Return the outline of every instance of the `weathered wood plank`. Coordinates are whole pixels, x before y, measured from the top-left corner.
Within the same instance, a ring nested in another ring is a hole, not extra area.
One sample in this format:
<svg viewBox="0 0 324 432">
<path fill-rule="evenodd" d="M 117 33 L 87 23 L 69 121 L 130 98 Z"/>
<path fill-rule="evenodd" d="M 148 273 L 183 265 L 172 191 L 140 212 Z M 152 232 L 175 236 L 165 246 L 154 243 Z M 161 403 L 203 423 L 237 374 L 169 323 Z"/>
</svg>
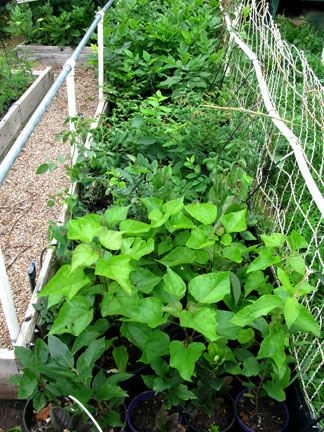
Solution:
<svg viewBox="0 0 324 432">
<path fill-rule="evenodd" d="M 64 46 L 64 47 L 55 46 L 33 45 L 18 45 L 15 49 L 18 53 L 18 57 L 22 57 L 28 55 L 28 59 L 29 58 L 34 61 L 38 61 L 47 64 L 58 64 L 63 65 L 72 55 L 74 51 L 74 48 Z M 89 61 L 89 55 L 93 54 L 91 47 L 85 47 L 79 57 L 76 63 L 77 66 L 84 65 Z"/>
</svg>

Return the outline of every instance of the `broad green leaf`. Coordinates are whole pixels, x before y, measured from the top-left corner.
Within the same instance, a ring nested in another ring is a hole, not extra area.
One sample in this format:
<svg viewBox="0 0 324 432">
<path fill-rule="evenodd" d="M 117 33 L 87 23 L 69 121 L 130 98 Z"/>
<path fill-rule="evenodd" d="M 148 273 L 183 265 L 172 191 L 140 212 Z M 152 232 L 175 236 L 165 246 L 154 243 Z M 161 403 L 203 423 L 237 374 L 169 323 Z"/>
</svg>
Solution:
<svg viewBox="0 0 324 432">
<path fill-rule="evenodd" d="M 169 214 L 165 213 L 164 215 L 160 210 L 154 209 L 156 210 L 152 210 L 149 214 L 149 218 L 151 221 L 151 225 L 153 228 L 157 228 L 161 226 L 167 222 L 169 218 Z"/>
<path fill-rule="evenodd" d="M 183 343 L 177 340 L 170 342 L 170 366 L 177 369 L 181 377 L 187 381 L 192 381 L 191 377 L 194 371 L 195 365 L 197 361 L 201 356 L 205 348 L 204 344 L 200 342 L 194 342 L 185 347 Z"/>
<path fill-rule="evenodd" d="M 241 254 L 241 250 L 233 244 L 229 246 L 224 248 L 222 252 L 224 257 L 228 259 L 237 263 L 241 263 L 243 259 L 242 258 Z"/>
<path fill-rule="evenodd" d="M 91 215 L 87 215 L 77 220 L 69 220 L 68 225 L 68 238 L 74 240 L 79 240 L 88 243 L 90 243 L 96 235 L 98 235 L 102 228 L 100 224 L 100 218 L 99 222 L 89 217 L 93 215 Z"/>
<path fill-rule="evenodd" d="M 120 231 L 130 235 L 134 235 L 148 232 L 151 228 L 151 226 L 150 225 L 143 222 L 138 221 L 129 219 L 126 219 L 120 223 Z"/>
<path fill-rule="evenodd" d="M 69 301 L 63 304 L 63 306 L 61 307 L 58 315 L 52 326 L 49 334 L 58 334 L 69 333 L 78 336 L 81 332 L 87 328 L 92 321 L 94 312 L 86 297 L 82 296 L 76 296 Z"/>
<path fill-rule="evenodd" d="M 262 369 L 261 365 L 255 357 L 252 356 L 244 360 L 243 365 L 242 375 L 248 377 L 258 376 Z"/>
<path fill-rule="evenodd" d="M 281 328 L 273 328 L 269 327 L 269 334 L 262 340 L 258 354 L 256 359 L 269 358 L 273 359 L 279 370 L 285 362 L 286 358 L 285 347 L 285 342 L 286 332 Z"/>
<path fill-rule="evenodd" d="M 237 305 L 241 297 L 241 292 L 242 292 L 241 288 L 241 284 L 240 280 L 236 274 L 232 272 L 230 272 L 230 276 L 231 288 L 232 295 L 234 302 L 235 305 Z"/>
<path fill-rule="evenodd" d="M 192 263 L 196 260 L 196 255 L 194 251 L 186 247 L 183 247 L 179 246 L 174 249 L 167 255 L 160 260 L 158 261 L 167 267 L 171 267 L 179 265 L 179 264 Z"/>
<path fill-rule="evenodd" d="M 117 224 L 122 221 L 126 219 L 128 212 L 129 206 L 126 207 L 114 207 L 110 208 L 104 213 L 103 218 L 104 221 L 108 227 L 108 228 L 112 228 Z"/>
<path fill-rule="evenodd" d="M 266 235 L 262 235 L 260 236 L 264 243 L 266 247 L 281 247 L 285 241 L 287 239 L 286 238 L 283 234 L 279 233 L 271 233 L 271 235 L 270 236 Z"/>
<path fill-rule="evenodd" d="M 235 212 L 231 212 L 222 216 L 220 219 L 220 221 L 223 225 L 227 233 L 238 232 L 244 231 L 247 229 L 246 220 L 246 215 L 247 209 L 243 209 L 243 210 Z"/>
<path fill-rule="evenodd" d="M 19 361 L 24 367 L 28 367 L 33 365 L 35 362 L 35 356 L 33 352 L 31 350 L 24 347 L 19 346 L 15 346 L 14 350 L 15 354 L 15 355 Z"/>
<path fill-rule="evenodd" d="M 146 241 L 142 239 L 138 237 L 136 238 L 128 238 L 123 240 L 121 248 L 121 254 L 128 256 L 132 259 L 136 260 L 140 260 L 143 256 L 151 253 L 154 249 L 154 240 L 155 239 L 151 238 Z"/>
<path fill-rule="evenodd" d="M 47 344 L 41 338 L 37 338 L 35 346 L 35 356 L 36 362 L 43 364 L 45 364 L 47 361 L 49 356 L 49 352 Z"/>
<path fill-rule="evenodd" d="M 112 354 L 116 365 L 119 372 L 125 372 L 128 361 L 129 356 L 126 348 L 123 344 L 114 348 Z"/>
<path fill-rule="evenodd" d="M 195 227 L 195 226 L 189 218 L 185 216 L 183 212 L 182 211 L 172 215 L 170 222 L 171 223 L 174 230 L 185 229 L 190 229 Z"/>
<path fill-rule="evenodd" d="M 239 331 L 238 342 L 243 345 L 248 345 L 254 342 L 255 336 L 254 330 L 250 327 L 246 329 L 242 329 Z"/>
<path fill-rule="evenodd" d="M 271 380 L 267 380 L 262 384 L 263 388 L 271 398 L 281 402 L 285 401 L 286 397 L 286 395 L 283 387 L 278 382 L 274 382 Z"/>
<path fill-rule="evenodd" d="M 263 286 L 266 281 L 266 280 L 262 271 L 258 270 L 257 270 L 248 274 L 245 284 L 244 289 L 244 297 L 247 297 L 253 290 L 258 291 L 259 287 Z"/>
<path fill-rule="evenodd" d="M 120 331 L 123 336 L 124 336 L 131 342 L 142 350 L 143 350 L 144 345 L 148 337 L 152 332 L 152 331 L 147 325 L 142 323 L 128 322 L 124 322 L 121 326 Z"/>
<path fill-rule="evenodd" d="M 83 268 L 76 268 L 72 273 L 70 265 L 63 265 L 45 287 L 38 295 L 38 297 L 42 297 L 57 294 L 66 296 L 70 300 L 77 294 L 79 290 L 88 284 L 91 280 L 84 272 Z"/>
<path fill-rule="evenodd" d="M 181 211 L 184 206 L 183 201 L 184 197 L 181 198 L 169 201 L 163 204 L 163 211 L 171 216 Z"/>
<path fill-rule="evenodd" d="M 144 362 L 149 363 L 158 358 L 169 354 L 169 350 L 170 340 L 169 336 L 166 333 L 159 330 L 154 330 L 148 337 L 144 345 L 143 355 L 140 361 L 147 360 Z"/>
<path fill-rule="evenodd" d="M 287 239 L 290 246 L 290 247 L 293 251 L 306 248 L 308 247 L 308 243 L 307 242 L 297 231 L 293 230 Z"/>
<path fill-rule="evenodd" d="M 134 315 L 139 314 L 137 303 L 137 298 L 134 294 L 130 295 L 125 291 L 121 287 L 116 293 L 109 291 L 103 294 L 103 297 L 101 307 L 101 313 L 103 317 L 113 315 L 119 315 L 128 316 L 129 313 L 133 313 Z"/>
<path fill-rule="evenodd" d="M 75 270 L 78 267 L 89 267 L 97 261 L 100 257 L 100 255 L 98 251 L 94 249 L 91 245 L 87 244 L 80 244 L 75 248 L 73 252 L 72 257 L 71 271 Z"/>
<path fill-rule="evenodd" d="M 281 269 L 282 268 L 277 267 L 277 274 L 278 278 L 282 285 L 287 291 L 291 293 L 293 290 L 289 277 L 286 272 Z"/>
<path fill-rule="evenodd" d="M 48 339 L 48 346 L 51 358 L 52 358 L 58 362 L 64 369 L 72 369 L 74 366 L 74 358 L 67 345 L 60 341 L 60 339 L 55 336 L 49 334 Z"/>
<path fill-rule="evenodd" d="M 321 334 L 319 324 L 315 319 L 309 310 L 304 306 L 300 304 L 295 299 L 295 304 L 294 306 L 298 313 L 299 312 L 297 317 L 292 324 L 295 327 L 300 331 L 312 333 L 315 336 L 320 337 Z"/>
<path fill-rule="evenodd" d="M 123 398 L 128 396 L 127 392 L 123 390 L 120 386 L 116 385 L 110 385 L 108 380 L 104 381 L 97 395 L 97 399 L 100 401 L 108 401 L 114 398 Z"/>
<path fill-rule="evenodd" d="M 215 239 L 211 240 L 209 238 L 206 232 L 205 232 L 198 228 L 199 229 L 192 229 L 190 237 L 186 243 L 186 246 L 193 249 L 197 249 L 196 250 L 210 246 L 215 243 Z"/>
<path fill-rule="evenodd" d="M 157 210 L 161 212 L 162 212 L 163 208 L 163 201 L 160 199 L 153 197 L 147 197 L 143 198 L 140 198 L 140 202 L 141 201 L 146 205 L 149 215 L 153 210 Z"/>
<path fill-rule="evenodd" d="M 138 144 L 147 145 L 151 145 L 155 143 L 156 142 L 156 138 L 154 136 L 148 135 L 144 135 L 138 138 Z"/>
<path fill-rule="evenodd" d="M 192 279 L 189 284 L 189 291 L 192 296 L 200 303 L 205 303 L 209 304 L 216 303 L 222 300 L 226 294 L 230 294 L 230 271 L 225 271 L 227 272 L 209 273 L 200 275 Z"/>
<path fill-rule="evenodd" d="M 109 229 L 104 229 L 99 233 L 98 238 L 100 242 L 106 249 L 111 250 L 118 250 L 121 248 L 122 240 L 122 233 L 118 231 L 108 230 Z"/>
<path fill-rule="evenodd" d="M 216 220 L 217 214 L 217 208 L 215 205 L 207 203 L 201 203 L 203 204 L 197 203 L 199 204 L 196 204 L 185 206 L 185 210 L 194 218 L 204 224 L 211 224 Z"/>
<path fill-rule="evenodd" d="M 37 376 L 30 370 L 27 368 L 24 369 L 24 374 L 21 379 L 19 383 L 19 390 L 18 395 L 19 399 L 28 399 L 26 400 L 32 399 L 35 394 L 37 393 L 38 389 L 38 384 L 39 384 Z"/>
<path fill-rule="evenodd" d="M 129 275 L 132 269 L 130 265 L 130 257 L 119 255 L 118 256 L 114 256 L 108 261 L 104 259 L 99 260 L 96 267 L 95 274 L 97 275 L 104 276 L 110 279 L 117 281 L 124 290 L 129 294 L 133 291 L 129 279 Z"/>
<path fill-rule="evenodd" d="M 185 295 L 186 291 L 186 285 L 182 278 L 178 274 L 168 267 L 167 270 L 167 274 L 165 274 L 163 278 L 164 282 L 164 289 L 168 292 L 173 295 L 179 300 Z"/>
<path fill-rule="evenodd" d="M 229 246 L 232 242 L 232 236 L 229 234 L 223 234 L 220 240 L 220 243 L 224 245 L 225 246 Z"/>
<path fill-rule="evenodd" d="M 141 267 L 137 267 L 136 270 L 131 272 L 130 275 L 130 280 L 131 284 L 137 288 L 140 291 L 146 294 L 150 294 L 153 289 L 162 279 L 161 277 L 157 276 L 153 273 L 150 271 L 146 269 Z"/>
<path fill-rule="evenodd" d="M 180 323 L 182 327 L 187 327 L 192 328 L 200 333 L 208 339 L 212 341 L 219 339 L 219 337 L 216 333 L 216 325 L 217 327 L 216 318 L 216 312 L 208 307 L 203 307 L 194 312 L 193 313 L 187 310 L 182 311 L 180 315 Z"/>
<path fill-rule="evenodd" d="M 77 364 L 76 368 L 79 374 L 82 379 L 89 378 L 93 379 L 93 370 L 95 362 L 101 357 L 104 352 L 106 348 L 105 337 L 95 340 L 93 340 L 83 353 L 78 357 Z"/>
<path fill-rule="evenodd" d="M 304 259 L 300 256 L 295 256 L 297 257 L 291 257 L 287 258 L 287 261 L 294 270 L 298 273 L 302 275 L 304 275 L 306 271 L 306 268 Z"/>
<path fill-rule="evenodd" d="M 288 328 L 290 328 L 296 320 L 298 318 L 300 310 L 299 308 L 300 304 L 299 304 L 297 299 L 295 299 L 292 297 L 288 297 L 286 300 L 284 308 L 284 314 L 286 323 Z"/>
<path fill-rule="evenodd" d="M 234 316 L 234 312 L 222 310 L 218 309 L 216 313 L 217 327 L 217 334 L 231 340 L 236 340 L 238 337 L 240 329 L 241 328 L 231 322 L 231 320 Z"/>
<path fill-rule="evenodd" d="M 231 322 L 239 326 L 244 326 L 248 324 L 258 318 L 264 316 L 268 314 L 276 308 L 279 307 L 279 308 L 283 307 L 283 303 L 282 299 L 276 296 L 272 295 L 264 295 L 251 304 L 243 308 L 232 318 Z"/>
<path fill-rule="evenodd" d="M 275 253 L 274 248 L 271 248 L 267 249 L 262 247 L 257 250 L 258 255 L 259 255 L 249 266 L 247 272 L 248 273 L 258 270 L 264 270 L 268 267 L 274 264 L 276 264 L 280 262 L 280 258 L 279 256 L 275 256 L 274 253 Z"/>
<path fill-rule="evenodd" d="M 163 318 L 163 305 L 161 301 L 156 298 L 152 297 L 145 297 L 147 298 L 140 299 L 138 303 L 139 314 L 136 316 L 132 316 L 131 318 L 136 321 L 146 323 L 149 327 L 154 328 L 166 322 L 166 318 Z"/>
</svg>

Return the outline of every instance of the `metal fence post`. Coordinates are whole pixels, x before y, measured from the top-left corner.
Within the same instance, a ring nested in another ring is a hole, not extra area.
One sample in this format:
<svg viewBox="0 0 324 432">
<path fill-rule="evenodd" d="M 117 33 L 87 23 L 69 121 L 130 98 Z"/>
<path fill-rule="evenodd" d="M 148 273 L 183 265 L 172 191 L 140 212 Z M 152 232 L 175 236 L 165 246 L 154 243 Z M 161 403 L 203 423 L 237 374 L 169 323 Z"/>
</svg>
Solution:
<svg viewBox="0 0 324 432">
<path fill-rule="evenodd" d="M 66 79 L 67 85 L 68 107 L 68 114 L 70 118 L 75 117 L 77 113 L 76 112 L 76 104 L 75 91 L 74 74 L 75 64 L 75 60 L 74 60 L 70 58 L 65 64 L 69 65 L 71 67 L 71 71 L 68 74 Z M 75 131 L 75 125 L 74 123 L 70 121 L 70 129 L 71 131 Z"/>
<path fill-rule="evenodd" d="M 20 330 L 13 300 L 11 292 L 8 278 L 7 274 L 2 253 L 0 247 L 0 298 L 5 316 L 9 332 L 10 337 L 12 342 L 15 343 L 17 339 Z"/>
<path fill-rule="evenodd" d="M 100 22 L 99 20 L 97 29 L 98 28 L 97 32 L 98 40 L 98 75 L 99 97 L 99 103 L 104 101 L 103 82 L 104 84 L 104 68 L 103 55 L 104 51 L 103 40 L 103 34 L 104 16 L 105 12 L 102 10 L 96 14 L 101 16 Z"/>
</svg>

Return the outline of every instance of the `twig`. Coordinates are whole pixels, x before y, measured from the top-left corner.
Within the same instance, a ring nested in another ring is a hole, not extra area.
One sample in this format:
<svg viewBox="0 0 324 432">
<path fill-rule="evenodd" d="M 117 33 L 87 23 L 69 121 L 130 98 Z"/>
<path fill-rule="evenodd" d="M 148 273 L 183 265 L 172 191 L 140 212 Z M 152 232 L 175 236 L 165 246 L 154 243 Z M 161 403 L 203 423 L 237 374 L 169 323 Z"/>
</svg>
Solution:
<svg viewBox="0 0 324 432">
<path fill-rule="evenodd" d="M 284 119 L 278 118 L 269 114 L 266 114 L 258 111 L 254 111 L 242 108 L 228 107 L 219 106 L 213 105 L 202 105 L 205 107 L 219 110 L 228 111 L 243 112 L 241 113 L 249 114 L 254 116 L 258 116 L 270 118 L 275 120 L 282 121 L 282 122 L 294 125 L 295 124 L 291 121 Z"/>
<path fill-rule="evenodd" d="M 6 268 L 7 270 L 12 266 L 19 256 L 23 253 L 32 246 L 30 245 L 29 245 L 26 247 L 17 254 L 16 256 Z"/>
<path fill-rule="evenodd" d="M 32 204 L 19 216 L 18 217 L 14 222 L 10 229 L 7 237 L 7 241 L 5 247 L 5 248 L 7 247 L 10 240 L 10 237 L 15 226 L 22 217 L 26 215 L 31 208 L 33 207 L 34 203 L 33 201 Z"/>
</svg>

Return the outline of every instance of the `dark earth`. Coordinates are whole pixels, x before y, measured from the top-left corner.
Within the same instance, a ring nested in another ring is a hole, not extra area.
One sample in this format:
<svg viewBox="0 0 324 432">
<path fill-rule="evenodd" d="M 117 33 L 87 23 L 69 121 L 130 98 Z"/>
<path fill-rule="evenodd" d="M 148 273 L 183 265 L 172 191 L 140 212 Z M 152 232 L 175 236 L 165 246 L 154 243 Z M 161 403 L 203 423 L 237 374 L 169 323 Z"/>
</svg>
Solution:
<svg viewBox="0 0 324 432">
<path fill-rule="evenodd" d="M 16 427 L 21 426 L 23 431 L 23 424 L 22 420 L 23 416 L 23 410 L 26 402 L 22 400 L 0 400 L 0 432 L 6 432 Z"/>
</svg>

